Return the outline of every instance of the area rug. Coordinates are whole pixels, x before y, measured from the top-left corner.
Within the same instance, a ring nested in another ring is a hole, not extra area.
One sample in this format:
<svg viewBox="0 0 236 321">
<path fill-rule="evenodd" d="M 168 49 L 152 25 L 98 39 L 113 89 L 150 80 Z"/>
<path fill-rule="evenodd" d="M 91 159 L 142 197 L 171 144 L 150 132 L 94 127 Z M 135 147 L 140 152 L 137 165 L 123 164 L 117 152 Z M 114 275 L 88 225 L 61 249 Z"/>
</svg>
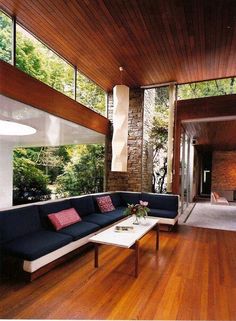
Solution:
<svg viewBox="0 0 236 321">
<path fill-rule="evenodd" d="M 225 230 L 236 231 L 236 203 L 230 203 L 230 205 L 213 205 L 209 202 L 198 202 L 195 206 L 190 214 L 186 220 L 184 224 L 192 226 L 207 228 L 218 229 Z"/>
</svg>

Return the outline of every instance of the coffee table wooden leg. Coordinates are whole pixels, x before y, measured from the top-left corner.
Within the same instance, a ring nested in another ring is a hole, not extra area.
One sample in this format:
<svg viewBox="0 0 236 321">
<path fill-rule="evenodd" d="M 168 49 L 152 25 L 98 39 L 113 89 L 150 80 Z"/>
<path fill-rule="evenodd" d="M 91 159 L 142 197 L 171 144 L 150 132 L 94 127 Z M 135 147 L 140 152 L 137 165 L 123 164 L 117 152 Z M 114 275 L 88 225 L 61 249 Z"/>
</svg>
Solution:
<svg viewBox="0 0 236 321">
<path fill-rule="evenodd" d="M 156 227 L 156 250 L 160 249 L 159 248 L 159 224 L 157 224 Z"/>
<path fill-rule="evenodd" d="M 136 241 L 135 244 L 135 276 L 137 279 L 139 272 L 139 241 Z"/>
<path fill-rule="evenodd" d="M 95 252 L 95 261 L 94 262 L 95 268 L 98 268 L 98 257 L 99 253 L 98 248 L 98 244 L 96 243 L 94 244 L 95 250 L 94 254 Z"/>
</svg>

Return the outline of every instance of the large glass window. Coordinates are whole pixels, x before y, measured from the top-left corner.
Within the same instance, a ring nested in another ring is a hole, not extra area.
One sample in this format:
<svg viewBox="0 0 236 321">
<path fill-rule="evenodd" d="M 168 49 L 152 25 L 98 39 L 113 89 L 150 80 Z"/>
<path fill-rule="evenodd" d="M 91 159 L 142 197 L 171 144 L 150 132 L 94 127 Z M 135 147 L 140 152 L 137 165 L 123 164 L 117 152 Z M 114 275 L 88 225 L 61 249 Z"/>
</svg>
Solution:
<svg viewBox="0 0 236 321">
<path fill-rule="evenodd" d="M 103 192 L 104 168 L 104 158 L 105 150 L 104 145 L 96 144 L 88 145 L 75 145 L 42 147 L 16 148 L 13 153 L 14 157 L 13 194 L 13 201 L 14 205 L 29 203 L 51 199 L 94 193 Z"/>
<path fill-rule="evenodd" d="M 75 68 L 72 66 L 36 38 L 30 33 L 18 24 L 16 24 L 16 66 L 23 71 L 46 84 L 72 98 L 75 98 L 75 78 Z M 100 114 L 105 115 L 106 105 L 106 93 L 98 86 L 84 75 L 77 71 L 76 96 L 76 100 L 87 107 L 92 109 Z M 13 26 L 12 19 L 0 10 L 0 59 L 10 63 L 12 62 L 13 33 L 12 35 Z"/>
<path fill-rule="evenodd" d="M 41 81 L 47 84 L 53 88 L 63 93 L 72 98 L 74 97 L 74 68 L 43 44 L 34 37 L 23 28 L 17 24 L 16 29 L 16 66 L 25 72 L 36 78 Z"/>
<path fill-rule="evenodd" d="M 144 104 L 145 108 L 144 115 L 144 139 L 146 134 L 146 130 L 148 129 L 149 142 L 152 146 L 152 154 L 151 152 L 153 158 L 150 167 L 152 171 L 153 182 L 152 191 L 159 193 L 166 193 L 167 183 L 167 152 L 168 130 L 169 101 L 168 87 L 160 87 L 153 89 L 145 89 L 145 100 Z M 149 105 L 151 101 L 154 106 Z M 151 121 L 148 124 L 148 118 Z M 146 125 L 148 128 L 145 129 Z"/>
<path fill-rule="evenodd" d="M 89 79 L 80 73 L 78 71 L 77 76 L 77 95 L 76 100 L 82 104 L 104 115 L 105 113 L 105 92 L 99 87 Z"/>
<path fill-rule="evenodd" d="M 223 79 L 219 79 L 208 81 L 178 85 L 178 99 L 191 99 L 211 96 L 215 96 L 231 94 L 235 94 L 236 92 L 236 78 L 232 76 L 232 78 Z"/>
<path fill-rule="evenodd" d="M 12 33 L 12 19 L 5 14 L 1 11 L 0 12 L 0 59 L 1 59 L 9 63 L 13 62 L 12 61 L 12 38 L 13 40 Z"/>
</svg>

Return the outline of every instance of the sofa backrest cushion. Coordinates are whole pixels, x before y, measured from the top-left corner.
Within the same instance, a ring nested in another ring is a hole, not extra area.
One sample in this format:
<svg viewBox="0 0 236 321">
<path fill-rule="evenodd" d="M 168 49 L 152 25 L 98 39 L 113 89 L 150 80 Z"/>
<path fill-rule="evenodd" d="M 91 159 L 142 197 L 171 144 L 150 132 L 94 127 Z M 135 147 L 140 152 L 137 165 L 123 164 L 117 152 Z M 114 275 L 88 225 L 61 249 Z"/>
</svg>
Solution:
<svg viewBox="0 0 236 321">
<path fill-rule="evenodd" d="M 141 196 L 143 201 L 147 201 L 148 202 L 148 206 L 149 208 L 158 209 L 175 211 L 178 212 L 179 200 L 177 195 L 165 194 L 156 194 L 146 193 L 142 193 L 142 195 Z"/>
<path fill-rule="evenodd" d="M 66 199 L 68 200 L 56 201 L 50 202 L 45 204 L 39 205 L 39 211 L 42 223 L 45 228 L 48 228 L 53 229 L 53 227 L 48 217 L 49 214 L 58 212 L 64 210 L 66 210 L 72 207 L 71 204 L 70 199 Z"/>
<path fill-rule="evenodd" d="M 42 229 L 42 226 L 40 220 L 39 213 L 37 204 L 24 207 L 11 209 L 0 212 L 0 243 L 7 242 L 22 236 Z"/>
<path fill-rule="evenodd" d="M 122 197 L 121 199 L 121 194 L 119 193 L 113 193 L 109 194 L 111 198 L 113 204 L 115 208 L 120 207 L 124 205 L 123 202 Z"/>
<path fill-rule="evenodd" d="M 89 214 L 97 212 L 95 210 L 93 198 L 92 196 L 81 196 L 83 197 L 73 198 L 71 200 L 71 207 L 74 207 L 81 217 L 82 217 Z"/>
<path fill-rule="evenodd" d="M 124 206 L 127 206 L 129 204 L 138 204 L 141 199 L 141 193 L 127 192 L 122 193 L 124 192 L 120 193 L 121 198 Z"/>
</svg>

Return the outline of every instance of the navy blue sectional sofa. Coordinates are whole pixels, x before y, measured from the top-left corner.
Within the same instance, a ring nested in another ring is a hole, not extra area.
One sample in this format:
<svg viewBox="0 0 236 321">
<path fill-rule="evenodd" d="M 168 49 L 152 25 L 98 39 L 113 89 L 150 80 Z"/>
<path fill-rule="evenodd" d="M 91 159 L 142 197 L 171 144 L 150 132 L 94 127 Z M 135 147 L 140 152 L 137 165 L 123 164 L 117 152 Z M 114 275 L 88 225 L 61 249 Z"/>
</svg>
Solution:
<svg viewBox="0 0 236 321">
<path fill-rule="evenodd" d="M 160 223 L 174 225 L 177 221 L 179 213 L 179 197 L 175 195 L 127 192 L 114 192 L 110 193 L 94 194 L 53 201 L 45 202 L 17 207 L 6 210 L 0 211 L 0 244 L 1 254 L 17 258 L 23 262 L 23 270 L 32 274 L 38 272 L 44 267 L 87 243 L 90 237 L 105 228 L 125 218 L 123 213 L 128 204 L 136 204 L 141 200 L 149 202 L 150 211 L 149 215 L 159 217 Z M 76 223 L 57 231 L 53 227 L 48 218 L 49 214 L 74 207 L 82 219 L 80 222 Z M 103 195 L 110 195 L 115 209 L 113 212 L 101 213 L 97 205 L 96 197 Z"/>
</svg>

